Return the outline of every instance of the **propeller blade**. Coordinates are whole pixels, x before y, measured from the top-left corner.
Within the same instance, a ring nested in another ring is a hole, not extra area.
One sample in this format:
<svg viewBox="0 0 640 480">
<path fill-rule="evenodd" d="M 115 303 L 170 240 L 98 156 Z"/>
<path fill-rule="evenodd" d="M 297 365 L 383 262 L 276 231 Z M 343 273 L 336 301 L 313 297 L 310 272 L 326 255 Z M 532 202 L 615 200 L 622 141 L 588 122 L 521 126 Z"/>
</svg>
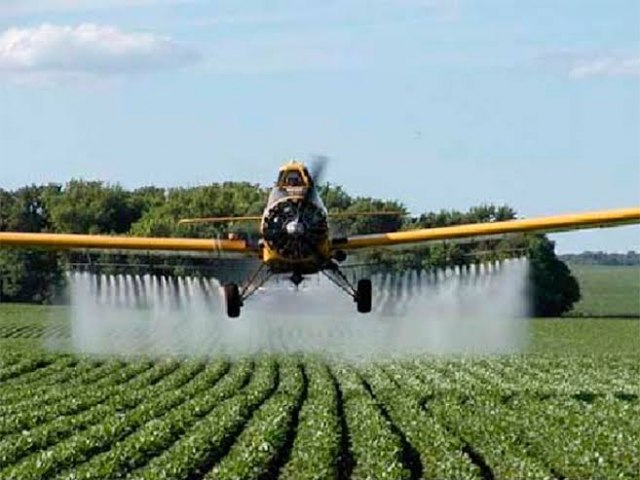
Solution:
<svg viewBox="0 0 640 480">
<path fill-rule="evenodd" d="M 315 189 L 321 182 L 324 175 L 324 172 L 329 159 L 327 156 L 321 155 L 315 155 L 311 157 L 311 162 L 308 169 L 309 173 L 311 176 L 312 186 L 307 189 L 303 202 L 306 205 L 310 199 Z"/>
<path fill-rule="evenodd" d="M 309 172 L 315 185 L 318 185 L 322 180 L 326 166 L 329 160 L 329 157 L 322 155 L 313 155 L 311 161 L 309 168 Z"/>
</svg>

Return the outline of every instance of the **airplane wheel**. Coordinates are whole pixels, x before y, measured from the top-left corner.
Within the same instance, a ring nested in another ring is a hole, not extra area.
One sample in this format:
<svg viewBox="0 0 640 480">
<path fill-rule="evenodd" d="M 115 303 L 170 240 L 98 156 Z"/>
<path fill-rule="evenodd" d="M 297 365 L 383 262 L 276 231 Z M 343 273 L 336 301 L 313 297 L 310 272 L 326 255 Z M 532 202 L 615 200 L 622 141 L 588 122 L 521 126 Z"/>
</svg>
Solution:
<svg viewBox="0 0 640 480">
<path fill-rule="evenodd" d="M 370 313 L 372 306 L 372 285 L 371 280 L 367 279 L 362 279 L 358 281 L 357 290 L 357 308 L 358 312 L 363 313 Z"/>
<path fill-rule="evenodd" d="M 240 314 L 240 310 L 242 303 L 238 286 L 237 284 L 232 283 L 224 286 L 224 290 L 225 296 L 227 313 L 228 317 L 233 318 L 237 318 Z"/>
</svg>

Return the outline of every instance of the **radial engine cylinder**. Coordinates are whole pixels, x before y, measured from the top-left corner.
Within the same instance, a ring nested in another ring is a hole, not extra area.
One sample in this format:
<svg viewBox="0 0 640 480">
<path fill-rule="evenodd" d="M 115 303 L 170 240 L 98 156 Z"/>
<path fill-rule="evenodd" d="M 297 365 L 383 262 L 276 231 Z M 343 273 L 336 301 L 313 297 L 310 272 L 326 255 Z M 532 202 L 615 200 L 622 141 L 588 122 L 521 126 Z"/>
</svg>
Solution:
<svg viewBox="0 0 640 480">
<path fill-rule="evenodd" d="M 301 199 L 288 199 L 277 203 L 270 210 L 264 219 L 263 228 L 263 236 L 269 247 L 283 257 L 290 259 L 300 259 L 312 257 L 316 254 L 320 242 L 327 237 L 328 233 L 327 219 L 323 209 L 311 202 L 306 202 Z"/>
</svg>

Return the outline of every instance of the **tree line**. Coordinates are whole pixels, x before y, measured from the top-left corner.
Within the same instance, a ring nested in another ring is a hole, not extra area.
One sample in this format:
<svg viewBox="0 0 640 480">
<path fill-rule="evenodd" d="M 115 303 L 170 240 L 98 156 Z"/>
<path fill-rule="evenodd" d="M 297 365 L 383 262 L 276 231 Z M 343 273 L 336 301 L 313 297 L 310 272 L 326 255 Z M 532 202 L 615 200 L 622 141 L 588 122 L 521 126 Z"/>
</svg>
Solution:
<svg viewBox="0 0 640 480">
<path fill-rule="evenodd" d="M 611 253 L 600 251 L 586 251 L 579 254 L 564 254 L 559 257 L 560 259 L 569 263 L 585 265 L 625 266 L 635 266 L 640 265 L 640 253 L 631 250 L 625 253 Z"/>
<path fill-rule="evenodd" d="M 120 186 L 97 181 L 71 180 L 65 184 L 29 185 L 12 191 L 0 189 L 0 231 L 94 234 L 118 234 L 140 236 L 218 238 L 231 233 L 241 233 L 257 240 L 257 227 L 244 223 L 192 225 L 178 225 L 178 219 L 193 217 L 260 215 L 267 199 L 269 188 L 245 182 L 228 182 L 185 188 L 164 188 L 149 186 L 128 190 Z M 554 253 L 554 244 L 543 235 L 519 235 L 505 239 L 485 240 L 467 243 L 441 243 L 398 251 L 373 251 L 359 256 L 361 262 L 372 266 L 371 273 L 413 269 L 429 269 L 505 259 L 517 255 L 526 255 L 530 260 L 530 284 L 534 315 L 557 316 L 569 310 L 580 297 L 579 286 L 567 267 Z M 191 272 L 216 276 L 235 275 L 236 282 L 249 268 L 246 263 L 232 263 L 220 259 L 134 254 L 59 252 L 43 249 L 2 248 L 0 252 L 0 300 L 7 302 L 51 303 L 64 297 L 65 271 L 73 264 L 88 261 L 104 265 L 103 272 L 122 264 L 130 272 L 138 272 L 150 265 L 163 268 L 173 276 Z M 517 211 L 507 206 L 484 205 L 473 207 L 465 212 L 446 210 L 424 213 L 415 217 L 407 215 L 407 208 L 401 202 L 368 197 L 353 197 L 339 185 L 325 184 L 318 188 L 329 212 L 395 211 L 403 214 L 387 216 L 380 215 L 352 217 L 331 222 L 333 236 L 341 236 L 514 219 Z"/>
</svg>

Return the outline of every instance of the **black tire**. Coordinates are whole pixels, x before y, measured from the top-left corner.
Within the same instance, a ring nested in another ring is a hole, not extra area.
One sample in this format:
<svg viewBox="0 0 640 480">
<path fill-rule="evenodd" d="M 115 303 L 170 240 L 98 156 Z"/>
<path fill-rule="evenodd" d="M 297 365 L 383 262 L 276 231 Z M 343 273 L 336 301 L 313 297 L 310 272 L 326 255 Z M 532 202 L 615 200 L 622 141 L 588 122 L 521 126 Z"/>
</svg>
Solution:
<svg viewBox="0 0 640 480">
<path fill-rule="evenodd" d="M 239 289 L 237 284 L 232 283 L 224 286 L 225 299 L 226 303 L 226 308 L 228 317 L 233 318 L 239 318 L 242 301 L 240 296 Z"/>
<path fill-rule="evenodd" d="M 370 313 L 372 306 L 372 285 L 371 280 L 367 279 L 362 279 L 358 281 L 357 288 L 357 308 L 358 312 L 363 313 Z"/>
</svg>

